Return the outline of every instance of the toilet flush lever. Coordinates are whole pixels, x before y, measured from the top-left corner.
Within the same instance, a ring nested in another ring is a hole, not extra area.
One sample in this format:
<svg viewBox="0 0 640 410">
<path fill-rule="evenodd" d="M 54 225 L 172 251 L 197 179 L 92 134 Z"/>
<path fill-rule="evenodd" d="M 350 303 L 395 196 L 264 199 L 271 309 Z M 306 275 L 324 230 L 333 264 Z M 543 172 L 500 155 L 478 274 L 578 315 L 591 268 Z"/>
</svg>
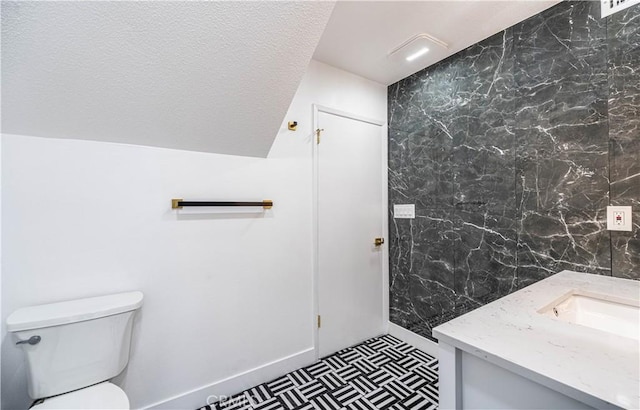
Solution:
<svg viewBox="0 0 640 410">
<path fill-rule="evenodd" d="M 27 340 L 21 340 L 16 343 L 16 345 L 26 344 L 33 345 L 40 343 L 41 339 L 41 337 L 37 335 L 31 337 Z"/>
</svg>

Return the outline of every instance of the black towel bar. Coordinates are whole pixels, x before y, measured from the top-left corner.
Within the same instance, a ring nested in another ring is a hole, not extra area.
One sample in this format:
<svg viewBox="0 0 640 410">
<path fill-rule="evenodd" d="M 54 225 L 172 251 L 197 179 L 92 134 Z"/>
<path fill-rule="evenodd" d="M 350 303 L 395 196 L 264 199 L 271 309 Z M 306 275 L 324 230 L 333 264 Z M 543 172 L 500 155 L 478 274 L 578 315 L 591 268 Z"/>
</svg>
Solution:
<svg viewBox="0 0 640 410">
<path fill-rule="evenodd" d="M 182 199 L 171 199 L 172 209 L 179 209 L 183 207 L 251 207 L 255 207 L 259 206 L 265 209 L 271 209 L 273 205 L 273 200 L 265 200 L 257 202 L 229 201 L 185 201 Z"/>
</svg>

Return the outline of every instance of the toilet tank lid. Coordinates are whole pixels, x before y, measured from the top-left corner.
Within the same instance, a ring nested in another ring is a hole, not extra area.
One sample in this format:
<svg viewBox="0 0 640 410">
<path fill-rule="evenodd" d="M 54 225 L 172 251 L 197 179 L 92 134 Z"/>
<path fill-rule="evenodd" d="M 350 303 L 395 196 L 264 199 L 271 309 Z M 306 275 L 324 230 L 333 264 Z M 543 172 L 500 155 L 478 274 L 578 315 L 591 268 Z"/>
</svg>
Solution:
<svg viewBox="0 0 640 410">
<path fill-rule="evenodd" d="M 19 309 L 13 312 L 7 319 L 6 325 L 9 332 L 14 332 L 42 328 L 100 318 L 138 309 L 142 306 L 143 298 L 142 292 L 134 291 L 123 293 L 68 301 L 34 306 Z"/>
</svg>

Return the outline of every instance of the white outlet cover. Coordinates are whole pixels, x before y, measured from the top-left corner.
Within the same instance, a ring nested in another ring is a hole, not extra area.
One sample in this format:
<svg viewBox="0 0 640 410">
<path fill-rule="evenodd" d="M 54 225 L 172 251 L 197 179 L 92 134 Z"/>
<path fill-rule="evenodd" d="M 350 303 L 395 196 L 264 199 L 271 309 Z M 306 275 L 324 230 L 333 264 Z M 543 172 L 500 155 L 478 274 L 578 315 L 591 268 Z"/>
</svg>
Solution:
<svg viewBox="0 0 640 410">
<path fill-rule="evenodd" d="M 394 204 L 394 211 L 393 213 L 394 219 L 415 219 L 415 204 Z"/>
<path fill-rule="evenodd" d="M 632 231 L 632 206 L 607 206 L 607 230 L 614 231 Z M 622 223 L 616 223 L 615 217 L 619 212 L 622 217 Z"/>
</svg>

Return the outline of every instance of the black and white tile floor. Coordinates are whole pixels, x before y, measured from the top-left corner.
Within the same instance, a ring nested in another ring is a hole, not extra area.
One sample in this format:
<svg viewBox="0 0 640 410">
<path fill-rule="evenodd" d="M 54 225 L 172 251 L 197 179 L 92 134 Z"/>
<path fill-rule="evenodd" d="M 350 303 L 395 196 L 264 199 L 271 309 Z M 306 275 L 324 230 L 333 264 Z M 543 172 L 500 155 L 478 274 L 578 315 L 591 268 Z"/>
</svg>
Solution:
<svg viewBox="0 0 640 410">
<path fill-rule="evenodd" d="M 398 410 L 427 410 L 436 409 L 438 404 L 438 363 L 435 358 L 389 335 L 368 340 L 358 345 L 342 350 L 311 365 L 238 394 L 224 401 L 203 407 L 199 410 L 375 410 L 381 409 Z"/>
</svg>

